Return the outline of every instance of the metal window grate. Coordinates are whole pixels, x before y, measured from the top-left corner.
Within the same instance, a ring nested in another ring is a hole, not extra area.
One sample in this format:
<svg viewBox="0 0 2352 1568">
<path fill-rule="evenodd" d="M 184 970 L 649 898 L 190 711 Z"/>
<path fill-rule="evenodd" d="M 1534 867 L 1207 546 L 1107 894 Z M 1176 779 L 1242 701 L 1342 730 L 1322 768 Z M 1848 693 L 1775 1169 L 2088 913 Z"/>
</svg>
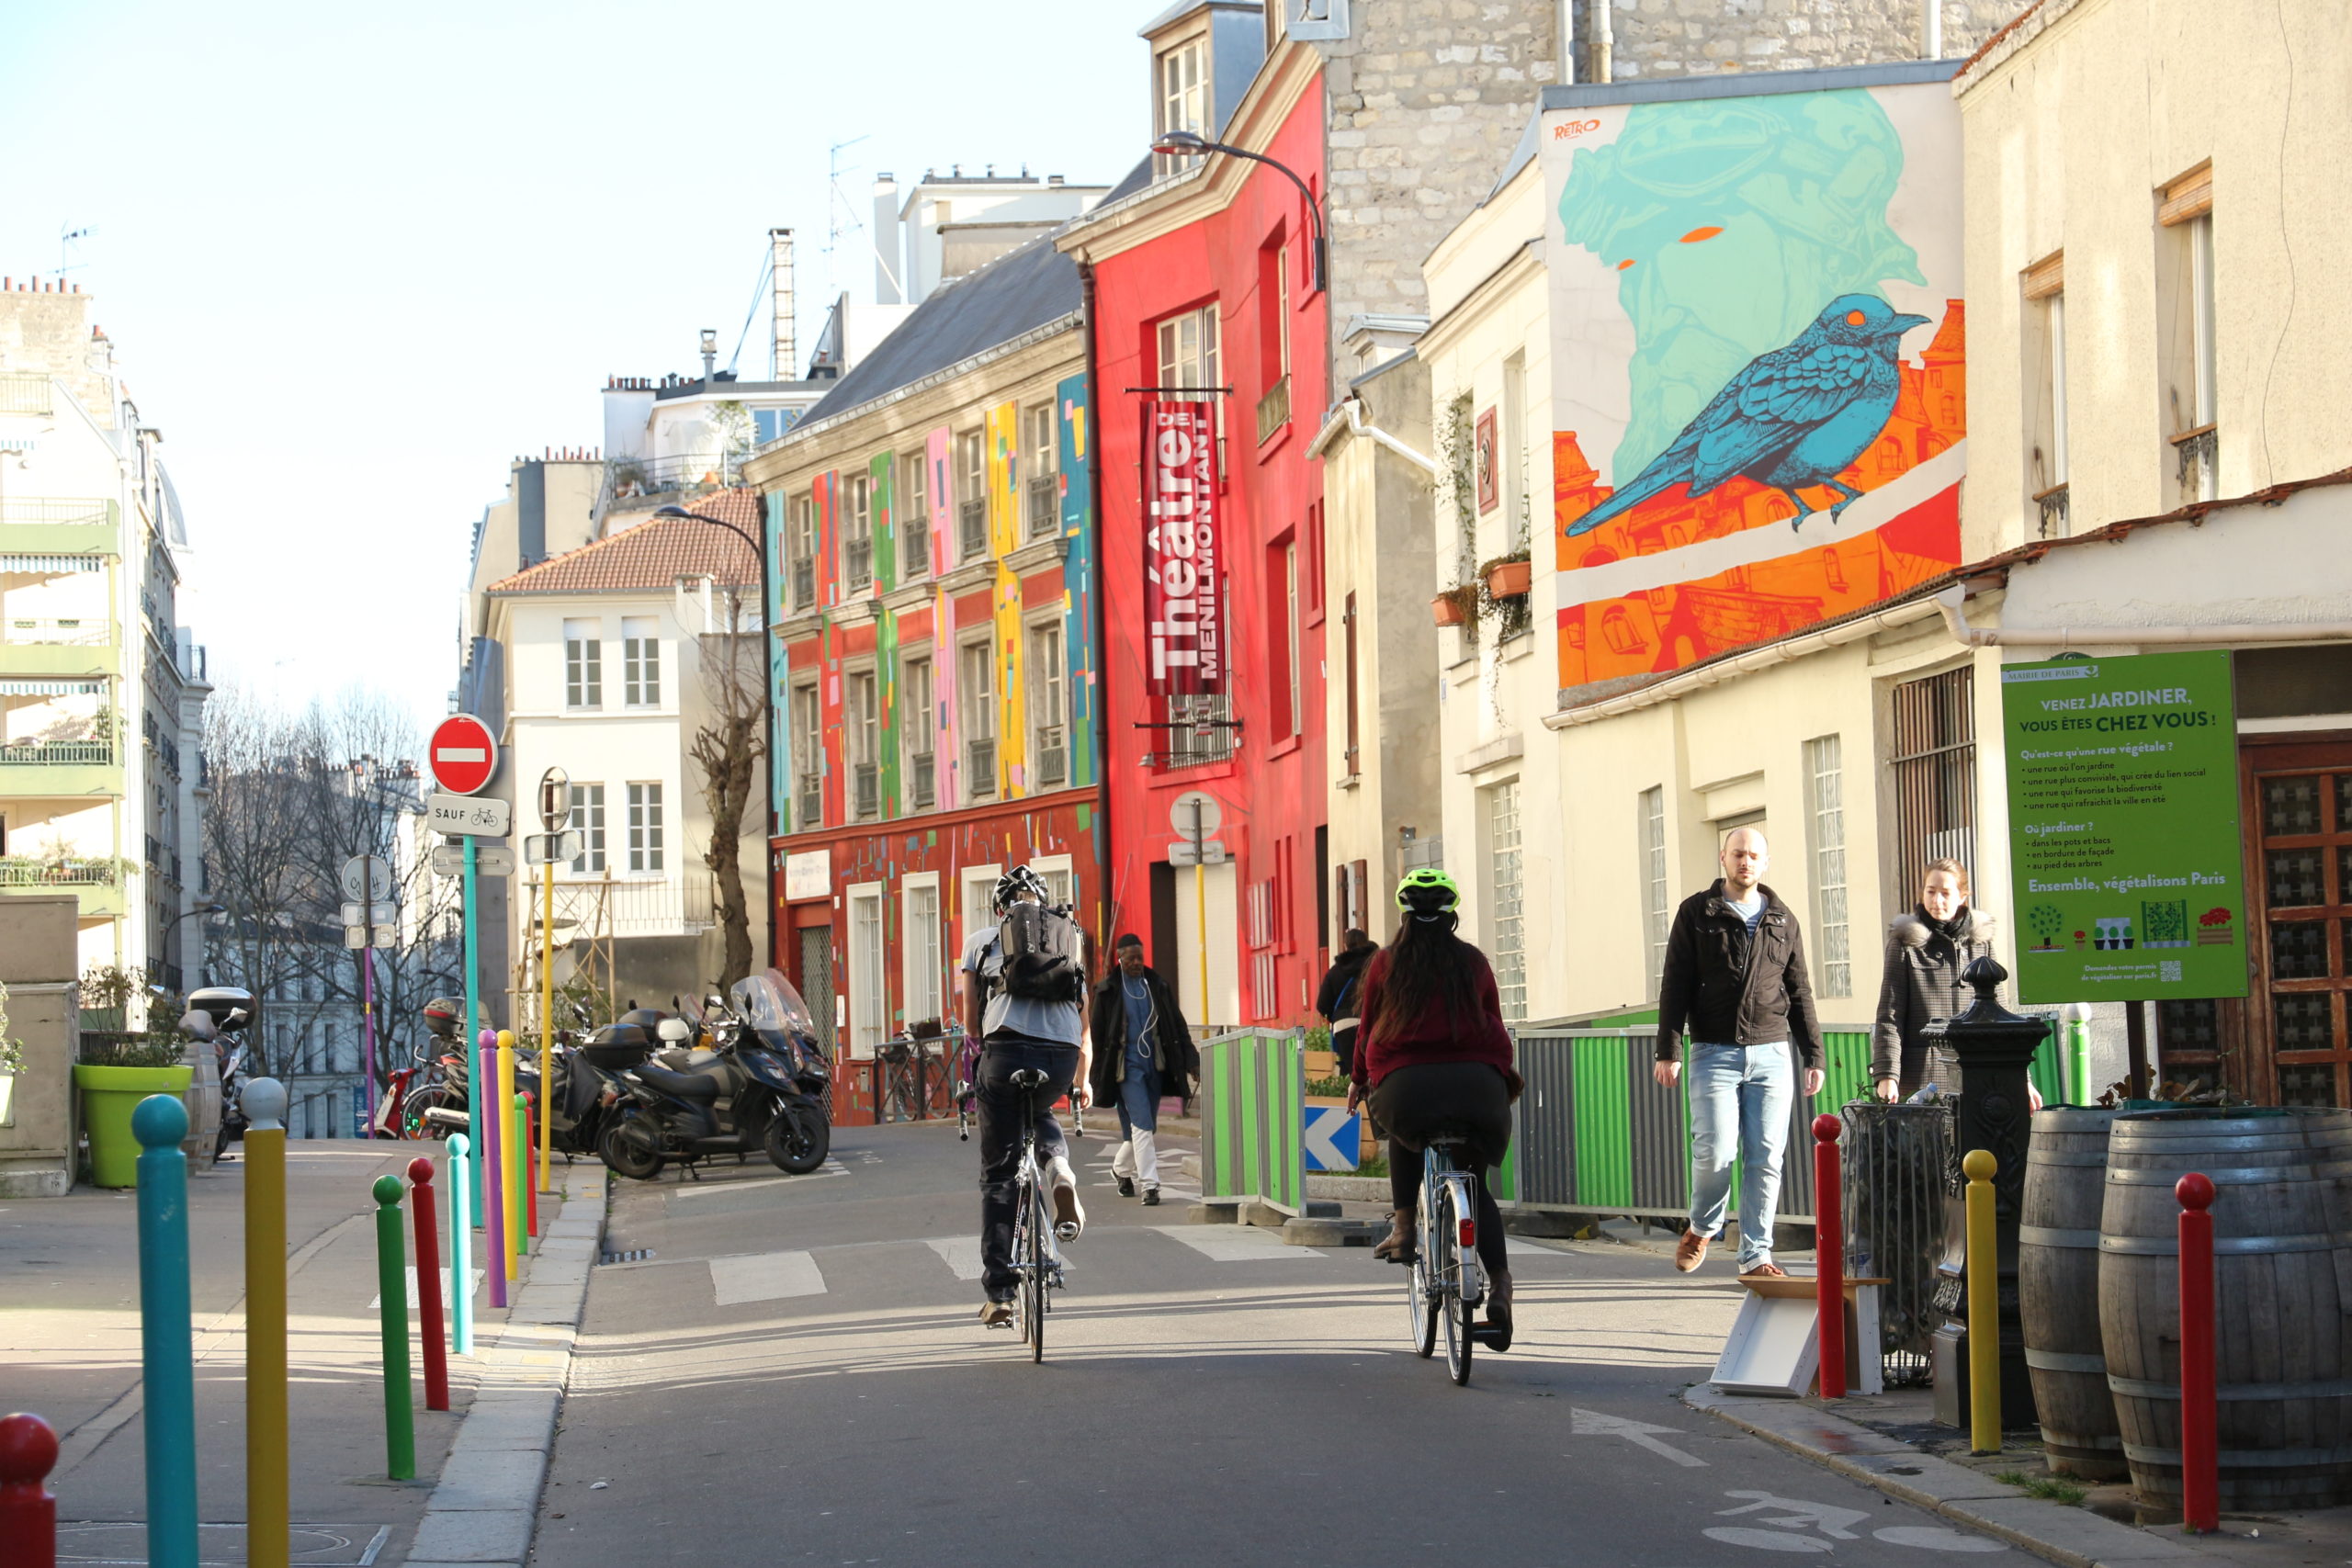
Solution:
<svg viewBox="0 0 2352 1568">
<path fill-rule="evenodd" d="M 873 762 L 859 762 L 854 765 L 854 812 L 860 819 L 875 818 L 879 813 L 879 765 Z"/>
<path fill-rule="evenodd" d="M 1030 479 L 1027 484 L 1027 535 L 1031 540 L 1049 536 L 1057 532 L 1059 526 L 1057 480 L 1052 475 L 1042 475 Z"/>
<path fill-rule="evenodd" d="M 970 799 L 993 798 L 996 789 L 995 768 L 996 742 L 992 738 L 973 739 L 967 743 L 965 795 Z"/>
<path fill-rule="evenodd" d="M 1489 794 L 1489 827 L 1491 916 L 1488 933 L 1502 1015 L 1506 1022 L 1522 1022 L 1526 1014 L 1526 998 L 1521 831 L 1518 781 L 1514 780 L 1496 785 Z"/>
<path fill-rule="evenodd" d="M 911 804 L 918 807 L 930 807 L 933 803 L 935 789 L 935 761 L 933 751 L 926 750 L 910 754 L 910 760 Z"/>
<path fill-rule="evenodd" d="M 1966 666 L 1894 687 L 1893 745 L 1889 764 L 1896 797 L 1898 902 L 1907 908 L 1910 886 L 1928 862 L 1943 857 L 1959 861 L 1973 880 L 1976 749 L 1973 724 L 1973 669 Z"/>
<path fill-rule="evenodd" d="M 986 511 L 984 499 L 975 498 L 962 502 L 959 508 L 960 558 L 967 561 L 985 556 L 987 550 Z"/>
</svg>

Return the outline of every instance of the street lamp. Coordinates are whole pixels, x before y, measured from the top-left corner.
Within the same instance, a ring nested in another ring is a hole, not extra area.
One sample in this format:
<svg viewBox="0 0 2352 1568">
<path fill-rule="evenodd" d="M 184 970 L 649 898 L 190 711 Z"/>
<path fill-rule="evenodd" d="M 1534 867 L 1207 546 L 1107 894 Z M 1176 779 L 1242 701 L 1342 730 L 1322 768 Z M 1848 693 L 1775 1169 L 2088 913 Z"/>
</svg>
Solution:
<svg viewBox="0 0 2352 1568">
<path fill-rule="evenodd" d="M 1323 217 L 1312 189 L 1299 175 L 1286 165 L 1268 156 L 1229 144 L 1209 141 L 1193 131 L 1179 130 L 1161 133 L 1151 144 L 1152 152 L 1170 156 L 1190 156 L 1216 152 L 1264 164 L 1286 175 L 1304 196 L 1313 228 L 1311 249 L 1311 289 L 1315 292 L 1326 291 L 1328 243 Z"/>
<path fill-rule="evenodd" d="M 659 508 L 652 515 L 657 519 L 694 520 L 726 530 L 743 541 L 753 552 L 759 563 L 762 597 L 763 648 L 761 678 L 769 764 L 772 777 L 775 755 L 775 719 L 773 694 L 768 689 L 770 679 L 767 668 L 770 660 L 769 639 L 772 635 L 766 621 L 772 601 L 769 554 L 763 545 L 737 525 L 673 504 Z M 773 839 L 776 827 L 776 804 L 771 788 L 768 834 Z M 774 855 L 768 854 L 771 903 L 773 907 Z"/>
</svg>

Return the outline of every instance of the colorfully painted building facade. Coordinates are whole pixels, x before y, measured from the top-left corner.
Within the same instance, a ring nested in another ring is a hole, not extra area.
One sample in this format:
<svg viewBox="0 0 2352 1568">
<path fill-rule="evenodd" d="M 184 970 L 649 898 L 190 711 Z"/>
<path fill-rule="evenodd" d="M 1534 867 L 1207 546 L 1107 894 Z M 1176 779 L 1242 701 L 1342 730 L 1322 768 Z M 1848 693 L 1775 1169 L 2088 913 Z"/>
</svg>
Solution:
<svg viewBox="0 0 2352 1568">
<path fill-rule="evenodd" d="M 1028 863 L 1060 886 L 1084 927 L 1099 935 L 1104 920 L 1091 467 L 1095 461 L 1078 267 L 1040 240 L 936 290 L 788 434 L 761 449 L 747 469 L 764 495 L 773 581 L 771 669 L 775 718 L 775 958 L 835 1033 L 841 1118 L 871 1116 L 869 1061 L 910 1025 L 955 1016 L 955 960 L 972 928 L 992 922 L 988 896 L 1005 867 Z"/>
<path fill-rule="evenodd" d="M 1159 169 L 1149 186 L 1112 199 L 1063 231 L 1057 243 L 1091 270 L 1096 381 L 1102 393 L 1101 489 L 1107 636 L 1105 660 L 1112 924 L 1144 935 L 1153 964 L 1175 981 L 1189 1021 L 1216 1026 L 1306 1021 L 1330 939 L 1324 899 L 1326 796 L 1321 466 L 1308 452 L 1329 397 L 1327 295 L 1317 287 L 1308 199 L 1280 170 L 1221 154 Z M 1146 423 L 1173 407 L 1215 418 L 1214 461 L 1201 464 L 1217 521 L 1216 596 L 1200 614 L 1223 626 L 1222 678 L 1210 692 L 1158 691 L 1152 671 L 1159 597 L 1178 598 L 1198 565 L 1169 558 L 1148 592 L 1148 544 L 1168 514 L 1167 442 L 1146 443 Z M 1326 117 L 1321 56 L 1306 43 L 1277 41 L 1214 135 L 1280 164 L 1320 195 Z M 1179 800 L 1198 793 L 1217 814 L 1207 866 L 1193 869 Z M 1190 24 L 1181 10 L 1162 21 L 1174 29 Z"/>
</svg>

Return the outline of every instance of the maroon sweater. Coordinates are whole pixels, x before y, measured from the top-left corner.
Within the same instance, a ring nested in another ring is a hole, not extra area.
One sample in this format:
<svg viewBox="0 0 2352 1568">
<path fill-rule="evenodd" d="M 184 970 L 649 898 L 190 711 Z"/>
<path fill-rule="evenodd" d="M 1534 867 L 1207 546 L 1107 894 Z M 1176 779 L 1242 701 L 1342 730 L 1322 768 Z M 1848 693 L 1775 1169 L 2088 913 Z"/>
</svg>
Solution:
<svg viewBox="0 0 2352 1568">
<path fill-rule="evenodd" d="M 1391 967 L 1391 953 L 1385 948 L 1368 962 L 1360 983 L 1361 1021 L 1354 1066 L 1354 1082 L 1371 1088 L 1399 1067 L 1430 1064 L 1484 1063 L 1501 1071 L 1516 1096 L 1521 1082 L 1515 1070 L 1513 1043 L 1500 1013 L 1498 991 L 1490 965 L 1476 947 L 1464 943 L 1465 961 L 1476 965 L 1472 986 L 1476 1006 L 1469 1016 L 1452 1016 L 1442 1002 L 1432 1001 L 1419 1017 L 1386 1028 L 1385 982 Z"/>
</svg>

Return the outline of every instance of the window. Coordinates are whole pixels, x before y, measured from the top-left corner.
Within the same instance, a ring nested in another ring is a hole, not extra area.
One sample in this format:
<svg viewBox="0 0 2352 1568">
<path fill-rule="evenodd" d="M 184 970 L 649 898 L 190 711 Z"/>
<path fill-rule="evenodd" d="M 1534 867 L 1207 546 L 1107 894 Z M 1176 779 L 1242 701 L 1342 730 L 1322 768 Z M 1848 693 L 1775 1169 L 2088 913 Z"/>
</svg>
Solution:
<svg viewBox="0 0 2352 1568">
<path fill-rule="evenodd" d="M 962 709 L 961 732 L 964 738 L 964 797 L 972 800 L 992 798 L 996 791 L 996 724 L 993 668 L 990 646 L 983 639 L 964 644 L 960 649 L 956 691 Z"/>
<path fill-rule="evenodd" d="M 1356 595 L 1351 592 L 1344 597 L 1342 620 L 1344 641 L 1343 661 L 1345 747 L 1343 753 L 1344 775 L 1351 777 L 1360 775 L 1358 639 Z"/>
<path fill-rule="evenodd" d="M 1296 554 L 1295 542 L 1287 537 L 1269 547 L 1266 553 L 1266 615 L 1270 649 L 1283 661 L 1276 669 L 1269 695 L 1270 732 L 1277 742 L 1300 733 L 1299 642 L 1296 611 Z"/>
<path fill-rule="evenodd" d="M 752 411 L 755 442 L 763 446 L 778 438 L 791 428 L 797 420 L 799 411 L 792 409 L 761 409 Z"/>
<path fill-rule="evenodd" d="M 929 575 L 931 568 L 931 523 L 928 495 L 928 456 L 920 452 L 901 463 L 898 506 L 900 581 L 912 581 Z"/>
<path fill-rule="evenodd" d="M 933 668 L 930 657 L 910 658 L 905 663 L 900 682 L 899 727 L 907 761 L 909 797 L 912 806 L 921 809 L 933 806 L 935 795 L 935 735 L 937 716 L 934 706 Z"/>
<path fill-rule="evenodd" d="M 816 600 L 815 575 L 815 511 L 812 495 L 803 494 L 790 500 L 786 546 L 790 577 L 791 603 L 797 609 L 812 608 Z"/>
<path fill-rule="evenodd" d="M 1526 1010 L 1522 865 L 1518 780 L 1499 783 L 1487 791 L 1488 868 L 1489 875 L 1487 936 L 1502 1015 L 1507 1023 L 1524 1021 Z"/>
<path fill-rule="evenodd" d="M 1973 879 L 1973 799 L 1974 795 L 1973 670 L 1966 666 L 1894 686 L 1893 693 L 1893 753 L 1890 763 L 1896 805 L 1896 863 L 1893 868 L 1892 907 L 1905 909 L 1913 903 L 1924 865 L 1939 857 L 1957 860 Z"/>
<path fill-rule="evenodd" d="M 1026 513 L 1026 536 L 1033 540 L 1058 534 L 1060 525 L 1057 465 L 1057 410 L 1050 401 L 1027 410 L 1023 415 Z"/>
<path fill-rule="evenodd" d="M 1503 366 L 1500 450 L 1497 457 L 1499 486 L 1511 537 L 1503 542 L 1512 550 L 1519 549 L 1530 529 L 1532 514 L 1527 423 L 1525 356 L 1522 353 L 1510 355 Z"/>
<path fill-rule="evenodd" d="M 2165 403 L 2163 413 L 2177 504 L 2216 499 L 2218 492 L 2215 384 L 2216 374 L 2211 164 L 2172 181 L 2159 195 L 2159 368 Z"/>
<path fill-rule="evenodd" d="M 879 708 L 877 674 L 870 669 L 850 673 L 845 680 L 846 698 L 843 717 L 851 758 L 852 815 L 854 819 L 865 819 L 879 816 Z"/>
<path fill-rule="evenodd" d="M 602 705 L 601 666 L 601 623 L 595 619 L 565 619 L 564 624 L 566 686 L 566 706 L 571 708 L 594 708 Z"/>
<path fill-rule="evenodd" d="M 1843 998 L 1852 994 L 1842 791 L 1841 740 L 1837 734 L 1806 740 L 1804 745 L 1813 896 L 1814 942 L 1819 995 Z"/>
<path fill-rule="evenodd" d="M 1031 743 L 1033 786 L 1039 789 L 1060 787 L 1068 782 L 1069 772 L 1063 626 L 1057 621 L 1034 626 L 1029 630 L 1027 682 L 1030 703 Z"/>
<path fill-rule="evenodd" d="M 1645 931 L 1645 997 L 1654 1002 L 1660 995 L 1663 966 L 1669 931 L 1669 912 L 1664 809 L 1662 785 L 1641 791 L 1637 804 L 1637 841 L 1641 859 L 1638 870 L 1644 891 L 1643 908 Z"/>
<path fill-rule="evenodd" d="M 622 624 L 625 656 L 625 703 L 631 706 L 655 706 L 661 703 L 661 648 L 656 623 L 652 617 L 623 617 Z"/>
<path fill-rule="evenodd" d="M 1288 249 L 1280 231 L 1260 253 L 1259 287 L 1261 378 L 1263 389 L 1257 406 L 1257 438 L 1262 445 L 1288 423 L 1290 416 L 1291 313 L 1288 299 Z"/>
<path fill-rule="evenodd" d="M 628 784 L 628 870 L 633 873 L 659 873 L 664 869 L 662 805 L 663 785 L 660 782 Z"/>
<path fill-rule="evenodd" d="M 571 863 L 571 870 L 577 875 L 605 871 L 605 795 L 604 784 L 571 784 L 571 827 L 581 834 L 582 854 Z"/>
<path fill-rule="evenodd" d="M 1285 604 L 1283 624 L 1286 648 L 1289 726 L 1288 733 L 1293 736 L 1303 734 L 1303 671 L 1301 647 L 1299 550 L 1295 541 L 1283 547 Z"/>
<path fill-rule="evenodd" d="M 959 531 L 959 559 L 967 562 L 984 558 L 988 554 L 986 446 L 984 431 L 975 429 L 957 436 L 957 499 Z"/>
<path fill-rule="evenodd" d="M 795 828 L 803 831 L 822 824 L 823 729 L 819 688 L 813 682 L 795 686 L 791 695 L 790 736 Z"/>
<path fill-rule="evenodd" d="M 2037 526 L 2041 537 L 2059 537 L 2068 533 L 2068 463 L 2066 424 L 2066 358 L 2063 255 L 2054 255 L 2028 270 L 2024 279 L 2027 427 L 2027 485 L 2030 500 L 2038 512 Z"/>
<path fill-rule="evenodd" d="M 865 884 L 848 889 L 851 985 L 851 1055 L 855 1058 L 871 1059 L 888 1034 L 882 889 L 878 884 Z"/>
<path fill-rule="evenodd" d="M 978 931 L 991 928 L 997 923 L 991 906 L 994 887 L 1002 872 L 1001 865 L 967 866 L 960 874 L 962 927 L 960 942 L 967 942 Z"/>
<path fill-rule="evenodd" d="M 944 964 L 942 951 L 940 888 L 936 874 L 928 874 L 920 880 L 910 876 L 904 886 L 905 908 L 903 953 L 905 970 L 902 984 L 905 1015 L 910 1023 L 944 1019 L 943 999 Z"/>
<path fill-rule="evenodd" d="M 1206 138 L 1211 132 L 1207 121 L 1206 38 L 1197 36 L 1161 53 L 1156 62 L 1159 106 L 1158 132 L 1188 131 Z M 1188 168 L 1194 161 L 1193 156 L 1155 154 L 1155 177 L 1163 177 Z"/>
<path fill-rule="evenodd" d="M 1230 721 L 1230 703 L 1224 694 L 1189 695 L 1172 694 L 1162 699 L 1165 728 L 1159 732 L 1165 738 L 1155 756 L 1156 765 L 1164 770 L 1229 761 L 1233 754 L 1234 728 Z"/>
<path fill-rule="evenodd" d="M 1163 320 L 1157 324 L 1158 354 L 1157 385 L 1162 389 L 1213 390 L 1219 387 L 1219 331 L 1217 310 L 1212 306 Z"/>
<path fill-rule="evenodd" d="M 871 588 L 874 575 L 872 528 L 872 483 L 869 474 L 852 474 L 846 480 L 847 505 L 843 546 L 845 580 L 849 592 L 861 593 Z"/>
<path fill-rule="evenodd" d="M 1279 903 L 1276 881 L 1271 877 L 1249 885 L 1247 905 L 1248 936 L 1251 963 L 1251 1017 L 1261 1020 L 1272 1017 L 1277 1010 L 1277 959 L 1273 950 L 1275 913 Z"/>
</svg>

